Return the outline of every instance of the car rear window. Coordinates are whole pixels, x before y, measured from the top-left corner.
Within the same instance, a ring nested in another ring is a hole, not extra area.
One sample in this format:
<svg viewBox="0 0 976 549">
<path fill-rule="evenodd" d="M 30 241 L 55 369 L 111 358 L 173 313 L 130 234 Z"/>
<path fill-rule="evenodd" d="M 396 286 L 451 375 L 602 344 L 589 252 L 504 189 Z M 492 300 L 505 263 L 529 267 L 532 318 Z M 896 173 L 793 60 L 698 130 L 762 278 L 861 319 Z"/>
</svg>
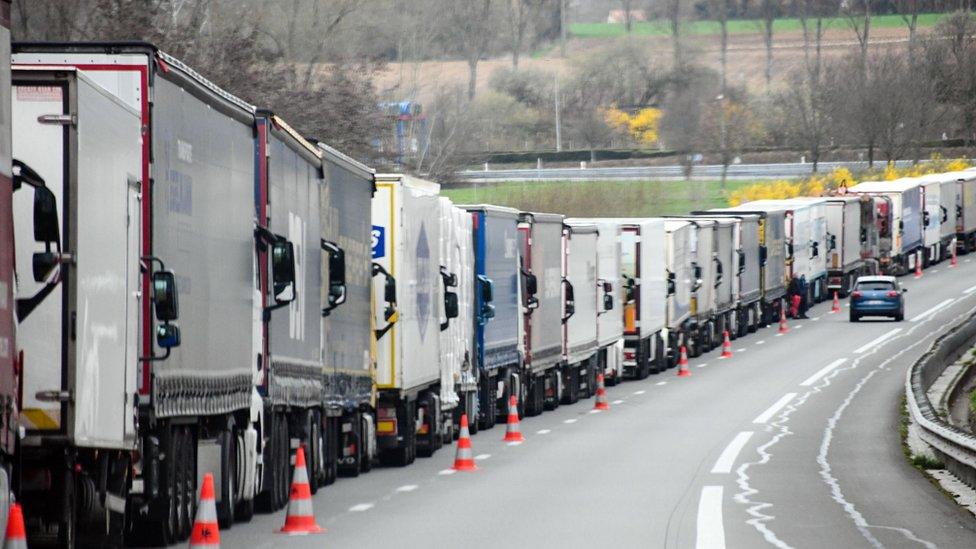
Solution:
<svg viewBox="0 0 976 549">
<path fill-rule="evenodd" d="M 856 285 L 856 290 L 863 291 L 886 291 L 895 289 L 894 283 L 886 281 L 871 281 L 869 282 L 861 282 Z"/>
</svg>

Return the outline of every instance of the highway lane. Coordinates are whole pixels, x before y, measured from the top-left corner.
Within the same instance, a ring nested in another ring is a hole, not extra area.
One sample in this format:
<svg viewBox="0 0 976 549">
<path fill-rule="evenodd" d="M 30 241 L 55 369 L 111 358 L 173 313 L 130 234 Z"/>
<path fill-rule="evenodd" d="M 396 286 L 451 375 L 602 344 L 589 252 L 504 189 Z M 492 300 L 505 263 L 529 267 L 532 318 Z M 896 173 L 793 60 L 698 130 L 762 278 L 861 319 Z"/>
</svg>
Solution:
<svg viewBox="0 0 976 549">
<path fill-rule="evenodd" d="M 976 292 L 965 293 L 976 274 L 976 263 L 963 258 L 958 268 L 903 281 L 909 289 L 907 317 L 918 321 L 848 323 L 846 313 L 828 315 L 829 302 L 813 308 L 810 320 L 794 321 L 788 334 L 778 337 L 774 326 L 733 342 L 734 358 L 720 361 L 717 350 L 691 362 L 691 378 L 677 378 L 673 371 L 608 389 L 611 411 L 591 414 L 592 400 L 522 421 L 527 441 L 514 447 L 502 443 L 503 426 L 480 433 L 472 439 L 480 471 L 445 475 L 453 460 L 453 446 L 404 469 L 380 469 L 356 479 L 341 479 L 315 496 L 315 515 L 328 532 L 320 536 L 284 539 L 270 533 L 284 522 L 284 512 L 259 516 L 222 533 L 225 546 L 354 547 L 407 547 L 430 545 L 571 547 L 597 545 L 630 547 L 693 547 L 818 546 L 859 547 L 976 546 L 976 522 L 909 466 L 902 454 L 897 427 L 905 369 L 952 320 L 976 306 Z"/>
</svg>

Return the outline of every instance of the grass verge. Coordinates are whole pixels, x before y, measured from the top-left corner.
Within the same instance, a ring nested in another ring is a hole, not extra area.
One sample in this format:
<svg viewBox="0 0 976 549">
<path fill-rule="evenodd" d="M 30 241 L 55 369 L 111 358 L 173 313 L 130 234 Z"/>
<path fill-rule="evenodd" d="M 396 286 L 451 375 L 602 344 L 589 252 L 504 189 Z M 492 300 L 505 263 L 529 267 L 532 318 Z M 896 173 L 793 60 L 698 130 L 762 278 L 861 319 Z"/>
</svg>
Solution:
<svg viewBox="0 0 976 549">
<path fill-rule="evenodd" d="M 582 38 L 606 38 L 619 37 L 627 35 L 624 24 L 598 23 L 575 23 L 568 26 L 571 36 Z M 654 20 L 646 22 L 634 22 L 630 35 L 637 36 L 669 36 L 670 32 L 667 20 Z M 691 21 L 682 24 L 682 34 L 696 36 L 720 34 L 720 24 L 715 21 Z M 729 24 L 729 34 L 740 34 L 759 33 L 761 28 L 759 20 L 730 20 Z M 873 28 L 907 27 L 899 14 L 874 16 L 870 21 Z M 799 18 L 780 18 L 774 22 L 774 33 L 797 31 L 803 30 Z M 919 15 L 918 28 L 933 26 L 948 15 L 943 13 L 928 13 Z M 845 28 L 848 24 L 845 17 L 831 17 L 824 20 L 826 28 Z"/>
<path fill-rule="evenodd" d="M 647 217 L 667 215 L 681 215 L 694 210 L 726 207 L 729 193 L 752 182 L 729 180 L 724 191 L 719 181 L 578 181 L 508 182 L 484 184 L 441 190 L 457 204 L 485 203 L 511 207 L 526 211 L 556 212 L 571 216 Z"/>
</svg>

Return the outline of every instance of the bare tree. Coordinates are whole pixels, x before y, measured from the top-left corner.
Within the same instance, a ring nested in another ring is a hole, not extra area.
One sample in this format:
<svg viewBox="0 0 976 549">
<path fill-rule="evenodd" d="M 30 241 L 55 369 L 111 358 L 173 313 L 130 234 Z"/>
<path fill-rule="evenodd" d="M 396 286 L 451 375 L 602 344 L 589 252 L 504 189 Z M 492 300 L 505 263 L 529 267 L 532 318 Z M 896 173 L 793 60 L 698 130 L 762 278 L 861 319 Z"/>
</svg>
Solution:
<svg viewBox="0 0 976 549">
<path fill-rule="evenodd" d="M 765 79 L 767 90 L 771 84 L 773 65 L 773 49 L 774 25 L 777 18 L 781 15 L 782 7 L 781 0 L 760 0 L 759 7 L 759 23 L 765 49 Z"/>
<path fill-rule="evenodd" d="M 625 29 L 628 34 L 632 31 L 632 0 L 621 0 L 622 6 L 624 12 L 625 22 Z"/>
<path fill-rule="evenodd" d="M 523 48 L 527 30 L 530 22 L 536 18 L 540 9 L 545 4 L 545 0 L 508 0 L 506 6 L 508 23 L 510 28 L 511 38 L 511 44 L 512 64 L 513 68 L 517 70 L 519 66 L 519 59 Z"/>
<path fill-rule="evenodd" d="M 825 146 L 828 141 L 831 120 L 829 114 L 829 99 L 827 88 L 817 74 L 804 70 L 792 73 L 789 87 L 777 97 L 777 102 L 780 106 L 780 115 L 783 132 L 791 144 L 806 151 L 813 165 L 813 171 L 816 172 Z"/>
<path fill-rule="evenodd" d="M 682 66 L 681 33 L 682 5 L 680 0 L 666 0 L 666 15 L 668 20 L 669 28 L 672 38 L 673 46 L 674 68 Z"/>
<path fill-rule="evenodd" d="M 728 18 L 731 7 L 730 0 L 709 0 L 709 10 L 713 18 L 717 19 L 720 25 L 720 87 L 717 99 L 719 106 L 718 114 L 719 118 L 719 146 L 722 164 L 721 181 L 721 189 L 725 189 L 728 167 L 730 160 L 727 147 L 727 66 L 728 40 Z"/>
<path fill-rule="evenodd" d="M 496 36 L 497 23 L 492 0 L 473 0 L 462 2 L 455 2 L 451 0 L 441 0 L 441 8 L 444 14 L 443 21 L 443 34 L 456 45 L 468 65 L 469 73 L 467 96 L 469 100 L 474 99 L 476 93 L 478 64 L 483 56 L 489 51 Z"/>
<path fill-rule="evenodd" d="M 848 4 L 844 12 L 845 19 L 850 27 L 855 33 L 860 47 L 860 55 L 862 72 L 868 72 L 868 52 L 870 35 L 871 17 L 871 4 L 870 0 L 862 0 L 860 11 L 851 4 Z"/>
<path fill-rule="evenodd" d="M 909 38 L 908 47 L 909 57 L 913 59 L 916 43 L 918 20 L 920 8 L 921 0 L 896 0 L 896 8 L 902 19 L 908 28 L 909 32 Z"/>
</svg>

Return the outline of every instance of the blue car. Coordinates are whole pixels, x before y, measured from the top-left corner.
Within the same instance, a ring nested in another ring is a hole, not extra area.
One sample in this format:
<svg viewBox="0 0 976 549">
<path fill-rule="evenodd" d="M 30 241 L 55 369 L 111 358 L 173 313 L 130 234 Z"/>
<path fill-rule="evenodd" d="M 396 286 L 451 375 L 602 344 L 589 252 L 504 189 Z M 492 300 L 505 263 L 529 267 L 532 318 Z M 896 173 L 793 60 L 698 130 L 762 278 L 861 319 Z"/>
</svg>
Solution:
<svg viewBox="0 0 976 549">
<path fill-rule="evenodd" d="M 857 279 L 850 295 L 850 322 L 856 322 L 866 316 L 879 316 L 890 317 L 897 321 L 902 321 L 904 317 L 904 294 L 908 290 L 900 287 L 896 278 L 891 276 L 864 276 Z"/>
</svg>

